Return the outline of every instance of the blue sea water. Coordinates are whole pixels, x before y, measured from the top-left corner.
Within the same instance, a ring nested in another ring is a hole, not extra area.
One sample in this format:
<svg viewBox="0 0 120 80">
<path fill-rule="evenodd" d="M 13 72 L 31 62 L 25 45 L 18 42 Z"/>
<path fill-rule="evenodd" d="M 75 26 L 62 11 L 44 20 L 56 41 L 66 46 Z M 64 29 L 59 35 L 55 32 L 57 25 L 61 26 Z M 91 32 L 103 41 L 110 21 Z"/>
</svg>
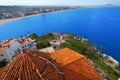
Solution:
<svg viewBox="0 0 120 80">
<path fill-rule="evenodd" d="M 7 39 L 13 37 L 18 37 L 18 36 L 27 34 L 29 32 L 34 33 L 32 32 L 39 34 L 39 35 L 44 34 L 51 31 L 51 32 L 55 31 L 56 32 L 70 32 L 74 33 L 78 35 L 83 35 L 90 39 L 94 39 L 94 42 L 99 46 L 103 46 L 106 48 L 104 52 L 112 56 L 120 62 L 120 7 L 105 7 L 101 8 L 86 8 L 70 10 L 64 11 L 56 12 L 45 14 L 25 18 L 21 19 L 15 21 L 0 25 L 0 40 Z"/>
</svg>

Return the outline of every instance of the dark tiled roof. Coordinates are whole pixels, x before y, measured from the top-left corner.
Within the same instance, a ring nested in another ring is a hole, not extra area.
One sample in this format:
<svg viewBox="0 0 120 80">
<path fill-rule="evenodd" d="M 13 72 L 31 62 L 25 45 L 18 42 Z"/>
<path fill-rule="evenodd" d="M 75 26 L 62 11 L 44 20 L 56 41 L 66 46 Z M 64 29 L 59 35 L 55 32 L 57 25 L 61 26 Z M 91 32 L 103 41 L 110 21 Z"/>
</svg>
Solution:
<svg viewBox="0 0 120 80">
<path fill-rule="evenodd" d="M 0 69 L 0 80 L 64 80 L 63 77 L 64 74 L 62 73 L 58 67 L 57 63 L 51 58 L 49 57 L 51 56 L 44 54 L 46 53 L 34 51 L 28 50 L 30 51 L 24 51 L 13 59 L 7 66 L 2 69 Z"/>
</svg>

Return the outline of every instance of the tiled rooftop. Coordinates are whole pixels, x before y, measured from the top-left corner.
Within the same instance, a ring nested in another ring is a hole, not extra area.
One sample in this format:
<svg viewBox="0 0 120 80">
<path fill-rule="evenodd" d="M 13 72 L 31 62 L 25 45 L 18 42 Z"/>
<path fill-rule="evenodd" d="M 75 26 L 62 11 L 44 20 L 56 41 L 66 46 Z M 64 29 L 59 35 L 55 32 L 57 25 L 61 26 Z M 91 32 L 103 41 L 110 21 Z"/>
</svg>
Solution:
<svg viewBox="0 0 120 80">
<path fill-rule="evenodd" d="M 63 74 L 58 67 L 57 63 L 51 58 L 49 57 L 51 56 L 44 54 L 46 53 L 31 50 L 25 51 L 24 49 L 23 52 L 14 58 L 7 66 L 2 69 L 0 69 L 0 80 L 64 80 L 63 78 Z"/>
<path fill-rule="evenodd" d="M 16 41 L 14 40 L 16 39 L 12 38 L 10 39 L 9 39 L 5 41 L 0 42 L 0 45 L 3 46 L 8 46 L 12 43 Z"/>
<path fill-rule="evenodd" d="M 26 39 L 22 39 L 20 42 L 19 40 L 20 44 L 27 44 L 29 42 L 34 41 L 30 38 L 24 38 Z"/>
<path fill-rule="evenodd" d="M 84 57 L 84 56 L 77 53 L 67 48 L 60 50 L 50 53 L 52 58 L 56 60 L 57 60 L 58 63 L 61 63 L 61 66 L 64 66 L 75 61 Z"/>
<path fill-rule="evenodd" d="M 56 62 L 60 64 L 60 66 L 63 70 L 65 78 L 65 80 L 102 80 L 101 78 L 90 62 L 89 62 L 87 58 L 81 54 L 78 53 L 67 48 L 66 48 L 50 53 L 51 57 L 56 60 Z"/>
<path fill-rule="evenodd" d="M 1 47 L 0 50 L 0 54 L 2 54 L 9 48 L 7 47 Z"/>
<path fill-rule="evenodd" d="M 24 39 L 24 40 L 21 41 L 20 44 L 27 44 L 28 42 L 28 41 Z"/>
<path fill-rule="evenodd" d="M 98 73 L 97 72 L 87 58 L 81 54 L 78 53 L 67 48 L 66 48 L 53 52 L 49 53 L 45 53 L 32 50 L 24 50 L 11 61 L 7 66 L 0 69 L 0 80 L 102 80 Z"/>
</svg>

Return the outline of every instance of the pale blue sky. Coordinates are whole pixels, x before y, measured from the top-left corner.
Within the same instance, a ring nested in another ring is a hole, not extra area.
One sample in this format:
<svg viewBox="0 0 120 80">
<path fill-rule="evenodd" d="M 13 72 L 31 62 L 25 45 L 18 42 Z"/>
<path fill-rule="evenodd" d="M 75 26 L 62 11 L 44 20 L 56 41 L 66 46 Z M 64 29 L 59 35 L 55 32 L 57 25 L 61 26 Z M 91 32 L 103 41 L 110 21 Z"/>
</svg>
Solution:
<svg viewBox="0 0 120 80">
<path fill-rule="evenodd" d="M 62 5 L 60 6 L 67 5 L 100 5 L 109 4 L 120 5 L 120 0 L 0 0 L 0 5 Z"/>
</svg>

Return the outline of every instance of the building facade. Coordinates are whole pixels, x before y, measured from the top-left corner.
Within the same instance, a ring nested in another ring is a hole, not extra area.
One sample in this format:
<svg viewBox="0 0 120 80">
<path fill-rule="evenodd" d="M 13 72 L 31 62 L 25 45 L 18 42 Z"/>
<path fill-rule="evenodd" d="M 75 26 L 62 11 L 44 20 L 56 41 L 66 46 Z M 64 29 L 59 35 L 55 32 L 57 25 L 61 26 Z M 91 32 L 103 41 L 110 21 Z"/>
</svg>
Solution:
<svg viewBox="0 0 120 80">
<path fill-rule="evenodd" d="M 5 61 L 9 62 L 11 60 L 23 50 L 21 49 L 27 49 L 25 50 L 33 49 L 31 50 L 36 49 L 36 44 L 35 46 L 34 40 L 33 40 L 30 38 L 23 37 L 21 38 L 15 39 L 13 38 L 0 42 L 0 61 Z"/>
</svg>

